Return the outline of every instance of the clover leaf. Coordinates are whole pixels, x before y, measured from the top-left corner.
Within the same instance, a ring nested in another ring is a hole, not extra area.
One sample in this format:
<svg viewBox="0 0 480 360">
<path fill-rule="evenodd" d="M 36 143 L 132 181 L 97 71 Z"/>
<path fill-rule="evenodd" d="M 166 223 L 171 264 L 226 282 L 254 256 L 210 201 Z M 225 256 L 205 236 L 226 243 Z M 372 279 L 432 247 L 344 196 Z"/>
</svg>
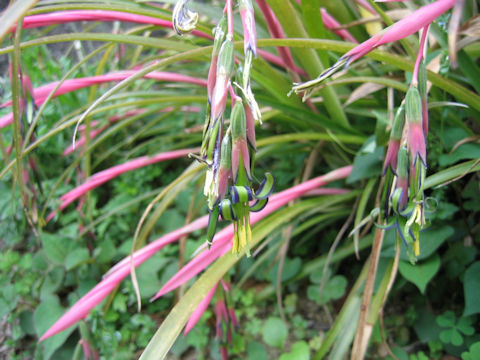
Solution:
<svg viewBox="0 0 480 360">
<path fill-rule="evenodd" d="M 461 355 L 462 360 L 471 360 L 480 359 L 480 342 L 473 343 L 470 347 L 468 352 L 463 352 Z"/>
<path fill-rule="evenodd" d="M 474 333 L 474 329 L 472 326 L 473 318 L 463 317 L 459 318 L 458 321 L 455 315 L 452 311 L 448 311 L 437 317 L 436 321 L 438 325 L 446 329 L 441 332 L 439 336 L 441 341 L 445 343 L 450 343 L 456 346 L 462 345 L 464 340 L 462 334 L 469 336 Z"/>
</svg>

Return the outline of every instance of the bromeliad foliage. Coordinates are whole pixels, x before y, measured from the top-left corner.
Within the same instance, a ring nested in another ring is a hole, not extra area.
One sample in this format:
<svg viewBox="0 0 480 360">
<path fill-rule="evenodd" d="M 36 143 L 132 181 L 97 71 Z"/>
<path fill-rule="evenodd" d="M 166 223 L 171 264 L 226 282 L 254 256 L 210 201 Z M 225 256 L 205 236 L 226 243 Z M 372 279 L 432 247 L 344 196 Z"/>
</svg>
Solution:
<svg viewBox="0 0 480 360">
<path fill-rule="evenodd" d="M 0 284 L 7 284 L 0 306 L 8 303 L 10 326 L 36 324 L 27 335 L 37 334 L 36 358 L 55 358 L 68 353 L 77 358 L 117 358 L 138 356 L 138 350 L 145 348 L 140 359 L 165 358 L 185 325 L 186 342 L 196 337 L 205 356 L 209 347 L 219 349 L 221 357 L 264 358 L 243 343 L 258 341 L 260 331 L 265 344 L 281 348 L 284 356 L 345 358 L 349 351 L 352 359 L 384 356 L 384 350 L 401 358 L 404 344 L 397 326 L 385 321 L 388 328 L 381 344 L 371 335 L 391 291 L 400 295 L 391 298 L 419 339 L 409 339 L 428 348 L 420 325 L 432 320 L 395 299 L 413 298 L 412 290 L 394 281 L 398 272 L 424 294 L 441 263 L 460 271 L 450 278 L 465 277 L 465 319 L 480 311 L 474 300 L 475 251 L 462 254 L 480 232 L 475 222 L 475 177 L 466 175 L 479 169 L 478 115 L 464 107 L 480 110 L 478 56 L 475 31 L 476 8 L 467 1 L 439 0 L 404 6 L 402 2 L 290 0 L 156 1 L 113 0 L 108 2 L 55 0 L 23 3 L 17 0 L 3 15 L 14 16 L 16 24 L 0 22 L 0 34 L 7 34 L 0 54 L 10 54 L 10 88 L 0 106 L 0 148 L 4 165 L 0 176 L 18 185 L 19 207 L 11 206 L 12 217 L 27 219 L 17 226 L 20 240 L 10 245 L 22 252 L 36 252 L 31 273 L 39 274 L 35 287 L 22 272 L 29 266 L 26 260 L 15 269 L 5 252 L 0 269 L 19 281 L 15 286 L 0 272 Z M 291 349 L 282 347 L 287 339 L 272 335 L 268 324 L 283 322 L 279 318 L 263 323 L 256 304 L 276 292 L 277 306 L 265 306 L 269 318 L 277 312 L 289 328 Z M 428 190 L 437 185 L 459 179 L 465 184 L 464 199 L 434 213 L 430 205 L 450 198 L 447 190 Z M 139 301 L 150 299 L 147 309 L 162 324 L 154 336 L 155 321 L 123 316 L 133 309 L 135 291 Z M 324 326 L 295 310 L 295 304 L 332 318 L 321 337 L 305 323 Z M 49 43 L 71 42 L 60 69 L 46 71 L 55 61 Z M 199 328 L 208 333 L 203 321 L 213 302 L 216 341 L 192 335 Z M 461 248 L 444 234 L 463 231 L 469 227 Z M 413 303 L 427 302 L 439 312 L 451 309 L 426 297 Z M 442 224 L 438 244 L 431 241 L 440 220 L 451 219 L 452 225 Z M 446 48 L 453 62 L 456 49 L 461 69 L 449 69 Z M 465 217 L 461 226 L 454 225 L 454 214 L 460 207 Z M 353 256 L 368 258 L 362 250 L 371 246 L 371 256 L 362 266 Z M 167 314 L 172 299 L 164 296 L 174 291 L 179 303 Z M 344 241 L 347 228 L 353 227 L 354 242 Z M 457 106 L 461 110 L 452 114 L 445 105 Z M 2 198 L 11 188 L 0 184 Z M 68 335 L 80 322 L 80 334 Z M 67 34 L 48 33 L 56 26 Z M 133 282 L 118 287 L 130 274 Z M 439 146 L 454 153 L 452 161 Z M 375 64 L 362 58 L 368 56 L 381 61 Z M 148 209 L 140 220 L 137 215 L 144 208 Z M 0 234 L 8 242 L 12 235 Z M 254 290 L 253 300 L 245 299 Z"/>
</svg>

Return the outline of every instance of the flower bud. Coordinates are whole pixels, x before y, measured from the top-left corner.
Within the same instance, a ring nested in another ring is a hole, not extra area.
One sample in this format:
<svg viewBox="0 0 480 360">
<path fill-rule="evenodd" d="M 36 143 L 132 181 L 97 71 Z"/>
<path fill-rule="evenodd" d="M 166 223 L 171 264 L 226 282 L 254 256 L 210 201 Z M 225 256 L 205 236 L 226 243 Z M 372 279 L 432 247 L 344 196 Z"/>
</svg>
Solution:
<svg viewBox="0 0 480 360">
<path fill-rule="evenodd" d="M 217 70 L 218 58 L 221 46 L 225 39 L 227 23 L 227 19 L 224 15 L 221 20 L 213 30 L 214 36 L 214 41 L 212 53 L 212 57 L 208 75 L 207 88 L 208 99 L 210 103 L 211 101 L 216 80 L 216 74 Z"/>
<path fill-rule="evenodd" d="M 244 48 L 245 56 L 250 50 L 256 58 L 256 48 L 257 36 L 255 24 L 254 12 L 251 0 L 240 0 L 239 3 L 240 13 L 243 27 L 244 39 Z"/>
<path fill-rule="evenodd" d="M 227 133 L 224 137 L 222 141 L 221 148 L 221 152 L 220 169 L 231 170 L 232 166 L 231 161 L 231 153 L 232 143 L 230 134 Z"/>
<path fill-rule="evenodd" d="M 211 114 L 211 120 L 216 121 L 223 113 L 225 109 L 228 92 L 228 88 L 233 71 L 234 57 L 234 48 L 233 41 L 227 37 L 227 38 L 223 43 L 219 51 L 215 83 L 212 95 Z"/>
<path fill-rule="evenodd" d="M 415 165 L 418 156 L 426 167 L 426 147 L 425 138 L 423 130 L 422 105 L 420 94 L 416 87 L 410 87 L 405 98 L 405 110 L 406 120 L 408 124 L 408 145 L 411 157 L 412 166 Z"/>
<path fill-rule="evenodd" d="M 405 100 L 405 111 L 406 119 L 408 123 L 422 123 L 421 102 L 421 97 L 418 88 L 412 85 L 407 92 Z"/>
<path fill-rule="evenodd" d="M 408 173 L 409 169 L 407 151 L 405 147 L 401 147 L 398 152 L 397 180 L 396 185 L 396 189 L 392 196 L 392 206 L 395 212 L 399 213 L 405 209 L 408 199 Z"/>
<path fill-rule="evenodd" d="M 396 173 L 398 154 L 398 150 L 400 146 L 400 142 L 402 135 L 405 119 L 404 108 L 402 105 L 398 110 L 394 120 L 394 122 L 391 133 L 387 153 L 385 159 L 383 170 L 383 175 L 385 175 L 389 165 L 393 173 Z"/>
<path fill-rule="evenodd" d="M 246 175 L 249 181 L 251 179 L 250 168 L 250 157 L 248 149 L 246 129 L 246 117 L 244 108 L 241 99 L 237 99 L 231 115 L 232 150 L 232 168 L 234 183 L 237 184 L 239 172 Z M 242 183 L 248 180 L 246 179 L 241 179 Z M 240 168 L 241 162 L 243 166 Z"/>
<path fill-rule="evenodd" d="M 422 108 L 422 121 L 424 136 L 427 137 L 428 133 L 429 120 L 428 111 L 428 95 L 427 72 L 424 60 L 422 60 L 419 67 L 418 76 L 419 90 L 421 98 Z"/>
<path fill-rule="evenodd" d="M 209 145 L 206 148 L 206 154 L 201 154 L 207 164 L 208 168 L 206 175 L 204 190 L 204 195 L 207 196 L 209 209 L 213 209 L 219 197 L 218 186 L 219 186 L 218 179 L 219 172 L 221 151 L 220 146 L 220 142 L 223 130 L 223 125 L 221 120 L 218 120 L 210 131 L 207 132 L 207 139 L 205 139 L 205 143 Z"/>
<path fill-rule="evenodd" d="M 244 108 L 246 119 L 246 129 L 248 145 L 252 148 L 253 151 L 256 151 L 256 142 L 255 125 L 255 121 L 254 116 L 252 110 L 248 105 L 247 103 L 244 104 Z"/>
<path fill-rule="evenodd" d="M 232 148 L 231 137 L 227 133 L 222 141 L 221 150 L 220 165 L 218 173 L 217 185 L 217 189 L 216 191 L 217 197 L 214 201 L 215 204 L 222 200 L 225 196 L 229 182 L 232 177 L 231 149 Z"/>
</svg>

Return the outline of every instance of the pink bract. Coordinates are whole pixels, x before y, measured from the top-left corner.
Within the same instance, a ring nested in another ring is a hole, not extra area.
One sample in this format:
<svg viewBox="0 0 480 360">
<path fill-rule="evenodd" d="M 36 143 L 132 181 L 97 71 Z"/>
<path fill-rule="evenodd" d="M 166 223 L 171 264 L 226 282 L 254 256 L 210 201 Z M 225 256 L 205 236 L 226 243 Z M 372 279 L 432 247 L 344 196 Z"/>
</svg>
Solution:
<svg viewBox="0 0 480 360">
<path fill-rule="evenodd" d="M 131 71 L 125 71 L 90 77 L 65 80 L 54 93 L 53 97 L 55 97 L 90 86 L 108 82 L 122 81 L 137 73 L 136 71 L 129 70 Z M 145 75 L 144 78 L 153 79 L 159 81 L 163 81 L 189 83 L 205 87 L 207 86 L 206 80 L 169 72 L 152 72 Z M 40 105 L 44 103 L 49 94 L 58 86 L 59 82 L 54 82 L 35 89 L 33 90 L 36 105 Z M 0 128 L 3 128 L 12 123 L 14 114 L 10 113 L 0 118 Z M 11 104 L 11 100 L 5 103 L 0 105 L 0 108 L 12 105 Z"/>
<path fill-rule="evenodd" d="M 58 210 L 62 210 L 74 201 L 82 196 L 89 191 L 122 174 L 142 167 L 163 161 L 187 156 L 190 153 L 194 153 L 199 151 L 198 147 L 191 149 L 185 149 L 172 151 L 158 154 L 154 156 L 145 156 L 131 160 L 123 164 L 120 164 L 92 175 L 86 182 L 65 194 L 60 197 L 61 203 Z M 46 220 L 48 222 L 56 215 L 57 211 L 54 211 L 49 214 Z"/>
<path fill-rule="evenodd" d="M 121 21 L 138 23 L 158 26 L 173 29 L 173 25 L 171 21 L 149 16 L 116 11 L 102 10 L 72 10 L 70 11 L 61 11 L 43 14 L 27 16 L 24 18 L 23 27 L 25 29 L 37 27 L 41 27 L 77 21 Z M 212 38 L 211 36 L 203 32 L 194 29 L 191 34 L 208 39 Z M 15 31 L 16 27 L 15 25 L 10 31 Z"/>
<path fill-rule="evenodd" d="M 201 318 L 208 307 L 210 303 L 213 296 L 214 295 L 218 285 L 218 282 L 208 293 L 195 310 L 190 317 L 185 327 L 184 334 L 185 335 L 187 335 L 195 326 Z"/>
</svg>

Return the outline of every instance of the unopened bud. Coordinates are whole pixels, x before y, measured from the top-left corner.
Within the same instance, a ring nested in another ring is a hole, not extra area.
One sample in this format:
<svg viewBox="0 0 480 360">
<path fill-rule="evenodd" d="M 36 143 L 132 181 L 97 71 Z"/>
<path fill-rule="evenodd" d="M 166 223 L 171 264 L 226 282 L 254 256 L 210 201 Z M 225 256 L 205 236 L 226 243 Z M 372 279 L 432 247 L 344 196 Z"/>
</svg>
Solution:
<svg viewBox="0 0 480 360">
<path fill-rule="evenodd" d="M 250 50 L 256 58 L 256 48 L 257 36 L 255 24 L 254 12 L 251 0 L 240 0 L 239 3 L 240 13 L 242 21 L 244 36 L 244 51 L 246 55 Z"/>
<path fill-rule="evenodd" d="M 231 115 L 232 150 L 232 170 L 234 183 L 239 184 L 244 184 L 244 182 L 251 180 L 250 157 L 247 140 L 246 129 L 246 120 L 245 111 L 241 99 L 237 99 Z M 238 173 L 246 175 L 239 177 Z M 238 179 L 241 183 L 236 183 Z"/>
<path fill-rule="evenodd" d="M 246 138 L 246 117 L 244 108 L 243 103 L 241 99 L 237 99 L 232 111 L 231 116 L 231 127 L 233 142 L 241 138 Z"/>
<path fill-rule="evenodd" d="M 220 168 L 227 169 L 231 169 L 232 166 L 231 161 L 231 153 L 232 145 L 231 136 L 227 133 L 224 137 L 222 141 L 221 148 L 221 155 Z"/>
<path fill-rule="evenodd" d="M 408 173 L 409 169 L 407 151 L 405 147 L 401 147 L 398 151 L 397 171 L 397 175 L 399 178 L 403 178 L 407 179 L 408 177 Z"/>
<path fill-rule="evenodd" d="M 420 95 L 422 99 L 425 99 L 427 95 L 427 72 L 425 64 L 426 63 L 422 60 L 420 63 L 418 71 L 418 87 Z"/>
<path fill-rule="evenodd" d="M 226 104 L 230 79 L 233 72 L 234 54 L 234 46 L 232 41 L 228 37 L 223 43 L 219 52 L 214 87 L 211 102 L 211 118 L 214 122 L 223 114 Z"/>
<path fill-rule="evenodd" d="M 406 119 L 408 123 L 422 123 L 422 112 L 421 97 L 417 87 L 411 86 L 407 92 L 405 100 L 405 113 Z"/>
<path fill-rule="evenodd" d="M 393 125 L 390 138 L 397 140 L 401 139 L 405 121 L 405 110 L 403 105 L 399 107 L 395 116 Z"/>
<path fill-rule="evenodd" d="M 222 45 L 225 39 L 227 19 L 224 15 L 213 31 L 215 36 L 214 41 L 211 62 L 208 75 L 207 87 L 208 99 L 210 103 L 212 98 L 214 88 L 216 83 L 218 56 Z"/>
<path fill-rule="evenodd" d="M 226 76 L 230 78 L 233 72 L 234 60 L 234 45 L 232 39 L 227 38 L 222 44 L 219 51 L 217 69 L 217 76 Z"/>
<path fill-rule="evenodd" d="M 225 39 L 227 28 L 227 17 L 224 15 L 221 19 L 217 25 L 213 30 L 214 36 L 214 41 L 213 48 L 212 52 L 213 56 L 218 55 L 218 54 L 223 43 Z"/>
</svg>

